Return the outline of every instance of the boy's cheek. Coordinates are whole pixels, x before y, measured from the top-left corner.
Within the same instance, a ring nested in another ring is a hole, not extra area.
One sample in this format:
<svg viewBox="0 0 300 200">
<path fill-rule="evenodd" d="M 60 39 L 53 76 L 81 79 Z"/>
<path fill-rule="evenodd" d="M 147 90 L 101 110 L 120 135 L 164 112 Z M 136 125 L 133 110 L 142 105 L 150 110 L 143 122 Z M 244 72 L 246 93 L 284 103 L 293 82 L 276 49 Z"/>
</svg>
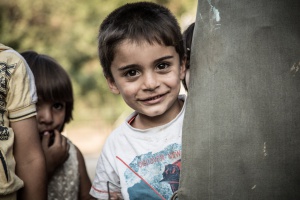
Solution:
<svg viewBox="0 0 300 200">
<path fill-rule="evenodd" d="M 120 92 L 117 86 L 116 87 L 116 83 L 110 78 L 105 79 L 107 80 L 107 83 L 111 92 L 115 94 L 120 94 Z"/>
</svg>

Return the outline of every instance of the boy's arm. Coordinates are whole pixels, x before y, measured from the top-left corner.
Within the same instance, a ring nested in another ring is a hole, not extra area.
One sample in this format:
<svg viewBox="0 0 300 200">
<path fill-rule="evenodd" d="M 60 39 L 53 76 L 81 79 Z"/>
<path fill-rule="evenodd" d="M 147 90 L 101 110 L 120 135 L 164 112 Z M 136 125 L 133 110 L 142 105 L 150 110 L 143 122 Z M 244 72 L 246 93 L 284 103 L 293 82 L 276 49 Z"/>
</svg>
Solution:
<svg viewBox="0 0 300 200">
<path fill-rule="evenodd" d="M 25 200 L 40 200 L 47 199 L 47 186 L 46 169 L 46 165 L 44 156 L 39 139 L 37 127 L 36 120 L 35 116 L 19 121 L 11 122 L 11 126 L 14 131 L 15 137 L 14 150 L 14 154 L 16 162 L 16 173 L 24 182 L 24 188 L 18 191 L 18 199 Z"/>
</svg>

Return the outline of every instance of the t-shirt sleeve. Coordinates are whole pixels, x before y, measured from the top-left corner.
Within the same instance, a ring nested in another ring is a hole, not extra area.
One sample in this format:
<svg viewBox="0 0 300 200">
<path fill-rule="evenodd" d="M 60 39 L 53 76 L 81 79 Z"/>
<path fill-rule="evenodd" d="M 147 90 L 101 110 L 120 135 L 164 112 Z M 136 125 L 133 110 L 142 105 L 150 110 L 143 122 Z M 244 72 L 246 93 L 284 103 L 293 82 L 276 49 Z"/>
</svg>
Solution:
<svg viewBox="0 0 300 200">
<path fill-rule="evenodd" d="M 97 164 L 95 178 L 92 185 L 90 192 L 90 194 L 96 198 L 101 199 L 108 199 L 108 194 L 109 192 L 112 196 L 114 194 L 121 193 L 120 182 L 119 176 L 116 171 L 116 157 L 112 151 L 112 149 L 107 140 L 103 148 Z"/>
<path fill-rule="evenodd" d="M 10 121 L 17 121 L 28 118 L 32 116 L 36 115 L 36 107 L 35 103 L 37 102 L 37 98 L 35 84 L 33 75 L 28 65 L 21 55 L 16 52 L 10 49 L 12 55 L 10 59 L 11 67 L 15 66 L 14 70 L 10 70 L 11 76 L 8 87 L 9 89 L 6 100 L 7 104 L 8 117 Z"/>
</svg>

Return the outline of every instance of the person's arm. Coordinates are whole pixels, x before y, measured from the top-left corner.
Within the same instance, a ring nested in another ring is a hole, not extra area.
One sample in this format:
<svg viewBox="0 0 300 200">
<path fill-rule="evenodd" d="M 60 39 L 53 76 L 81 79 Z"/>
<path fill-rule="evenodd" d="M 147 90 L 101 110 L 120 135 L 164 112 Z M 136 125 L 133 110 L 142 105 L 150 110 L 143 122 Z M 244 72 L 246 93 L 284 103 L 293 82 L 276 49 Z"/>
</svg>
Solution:
<svg viewBox="0 0 300 200">
<path fill-rule="evenodd" d="M 94 200 L 96 199 L 89 194 L 89 193 L 91 186 L 91 181 L 88 175 L 84 159 L 82 154 L 78 148 L 76 147 L 78 163 L 79 166 L 78 166 L 80 182 L 79 189 L 78 199 L 83 200 Z"/>
<path fill-rule="evenodd" d="M 14 146 L 14 154 L 16 162 L 16 173 L 24 182 L 24 187 L 18 191 L 18 200 L 40 200 L 47 199 L 47 188 L 46 169 L 46 165 L 44 156 L 39 139 L 36 120 L 35 116 L 29 118 L 15 122 L 11 122 L 11 126 L 13 130 L 15 135 Z"/>
</svg>

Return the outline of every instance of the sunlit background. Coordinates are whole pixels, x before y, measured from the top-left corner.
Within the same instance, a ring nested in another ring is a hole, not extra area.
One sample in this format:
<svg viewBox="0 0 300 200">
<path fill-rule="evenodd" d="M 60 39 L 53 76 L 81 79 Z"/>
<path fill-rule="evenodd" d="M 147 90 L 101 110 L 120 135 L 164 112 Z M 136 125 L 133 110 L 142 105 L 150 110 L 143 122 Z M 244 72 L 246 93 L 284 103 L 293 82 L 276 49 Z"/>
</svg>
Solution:
<svg viewBox="0 0 300 200">
<path fill-rule="evenodd" d="M 126 3 L 135 1 L 116 0 L 17 0 L 0 0 L 0 42 L 15 49 L 20 52 L 27 50 L 33 50 L 43 54 L 47 54 L 56 59 L 68 72 L 72 80 L 75 98 L 75 102 L 74 119 L 65 127 L 65 133 L 82 152 L 84 156 L 90 177 L 93 179 L 96 162 L 102 148 L 103 143 L 108 135 L 115 126 L 122 122 L 131 111 L 122 100 L 120 96 L 113 95 L 109 91 L 102 73 L 97 54 L 97 37 L 99 25 L 105 17 L 114 9 Z M 192 22 L 195 20 L 196 8 L 197 4 L 196 0 L 157 0 L 152 1 L 167 7 L 175 14 L 183 30 Z"/>
</svg>

